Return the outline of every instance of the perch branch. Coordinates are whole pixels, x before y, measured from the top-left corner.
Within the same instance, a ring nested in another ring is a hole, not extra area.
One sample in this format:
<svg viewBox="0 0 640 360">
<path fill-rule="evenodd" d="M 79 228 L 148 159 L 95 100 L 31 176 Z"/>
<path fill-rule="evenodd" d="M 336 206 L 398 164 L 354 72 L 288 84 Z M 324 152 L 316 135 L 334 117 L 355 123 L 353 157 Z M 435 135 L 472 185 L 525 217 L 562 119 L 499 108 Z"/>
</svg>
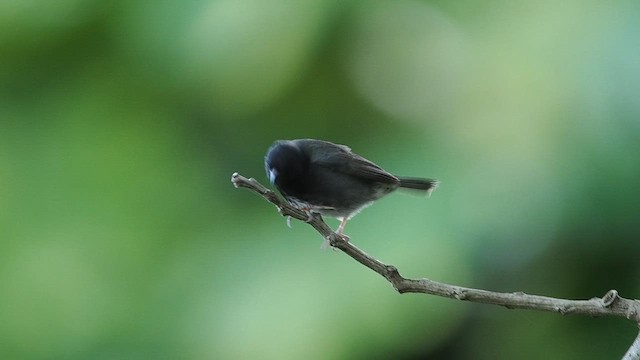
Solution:
<svg viewBox="0 0 640 360">
<path fill-rule="evenodd" d="M 234 172 L 231 181 L 236 188 L 242 187 L 254 191 L 276 206 L 281 216 L 288 216 L 308 223 L 320 233 L 331 246 L 340 250 L 363 265 L 374 271 L 386 279 L 400 293 L 422 293 L 460 300 L 497 305 L 512 309 L 526 309 L 553 312 L 564 314 L 575 314 L 595 316 L 613 316 L 626 318 L 640 325 L 640 300 L 628 299 L 621 297 L 616 290 L 610 290 L 602 297 L 595 297 L 588 300 L 571 300 L 527 294 L 521 292 L 503 293 L 446 284 L 424 278 L 420 279 L 411 279 L 402 277 L 395 266 L 385 264 L 372 257 L 336 233 L 325 223 L 320 215 L 316 214 L 309 215 L 281 198 L 253 178 L 246 178 Z M 623 360 L 640 360 L 640 333 L 625 355 Z"/>
</svg>

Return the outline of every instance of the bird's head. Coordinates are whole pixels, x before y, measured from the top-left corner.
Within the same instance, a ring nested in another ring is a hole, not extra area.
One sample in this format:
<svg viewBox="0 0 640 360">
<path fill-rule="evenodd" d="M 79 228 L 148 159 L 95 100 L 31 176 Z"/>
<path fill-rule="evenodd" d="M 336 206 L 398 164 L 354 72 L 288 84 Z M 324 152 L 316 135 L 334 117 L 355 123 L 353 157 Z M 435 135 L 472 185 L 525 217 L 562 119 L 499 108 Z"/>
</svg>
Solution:
<svg viewBox="0 0 640 360">
<path fill-rule="evenodd" d="M 295 143 L 288 141 L 276 141 L 269 149 L 265 157 L 265 168 L 267 176 L 272 184 L 276 185 L 280 191 L 286 193 L 289 187 L 292 191 L 302 179 L 310 161 L 308 157 L 304 153 Z"/>
</svg>

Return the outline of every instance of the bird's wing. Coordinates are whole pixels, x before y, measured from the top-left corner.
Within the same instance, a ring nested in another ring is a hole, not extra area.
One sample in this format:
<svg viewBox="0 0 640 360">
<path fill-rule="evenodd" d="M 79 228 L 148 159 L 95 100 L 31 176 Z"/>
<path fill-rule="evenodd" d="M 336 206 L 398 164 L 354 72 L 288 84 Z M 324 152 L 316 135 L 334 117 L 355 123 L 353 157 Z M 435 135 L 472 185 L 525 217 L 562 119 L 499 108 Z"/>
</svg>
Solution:
<svg viewBox="0 0 640 360">
<path fill-rule="evenodd" d="M 342 172 L 361 178 L 377 182 L 393 184 L 399 182 L 398 178 L 378 166 L 370 161 L 352 152 L 350 156 L 344 155 L 337 155 L 336 159 L 345 158 L 345 164 L 340 167 Z"/>
<path fill-rule="evenodd" d="M 365 180 L 393 184 L 399 182 L 398 178 L 391 174 L 372 162 L 352 152 L 350 148 L 344 145 L 340 145 L 322 141 L 318 141 L 305 145 L 315 147 L 311 161 L 315 164 L 328 169 Z"/>
</svg>

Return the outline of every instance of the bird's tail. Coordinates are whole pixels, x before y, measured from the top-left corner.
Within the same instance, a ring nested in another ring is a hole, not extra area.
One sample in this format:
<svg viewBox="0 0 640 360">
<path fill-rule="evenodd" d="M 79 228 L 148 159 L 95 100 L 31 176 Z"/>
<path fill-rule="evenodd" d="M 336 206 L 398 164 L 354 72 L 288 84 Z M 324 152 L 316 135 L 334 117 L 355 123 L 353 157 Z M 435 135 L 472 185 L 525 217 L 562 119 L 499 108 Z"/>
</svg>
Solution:
<svg viewBox="0 0 640 360">
<path fill-rule="evenodd" d="M 437 187 L 440 181 L 433 179 L 411 178 L 399 177 L 400 183 L 400 187 L 402 188 L 422 191 L 426 191 L 429 196 Z"/>
</svg>

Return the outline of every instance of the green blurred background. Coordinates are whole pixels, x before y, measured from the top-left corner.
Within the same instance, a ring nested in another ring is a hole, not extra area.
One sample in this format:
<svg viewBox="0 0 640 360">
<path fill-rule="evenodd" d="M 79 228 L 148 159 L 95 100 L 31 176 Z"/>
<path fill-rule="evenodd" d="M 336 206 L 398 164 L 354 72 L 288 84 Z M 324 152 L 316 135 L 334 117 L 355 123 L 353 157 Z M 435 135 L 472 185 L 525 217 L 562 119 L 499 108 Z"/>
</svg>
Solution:
<svg viewBox="0 0 640 360">
<path fill-rule="evenodd" d="M 635 324 L 618 318 L 592 318 L 520 311 L 418 295 L 399 295 L 381 278 L 338 252 L 319 250 L 323 240 L 308 226 L 296 221 L 290 230 L 272 206 L 246 190 L 235 190 L 228 181 L 234 170 L 265 182 L 263 155 L 274 139 L 309 137 L 343 143 L 395 174 L 439 178 L 442 186 L 428 200 L 398 193 L 381 200 L 353 220 L 346 229 L 355 244 L 381 260 L 396 265 L 406 277 L 422 277 L 472 287 L 583 299 L 602 295 L 612 287 L 628 298 L 640 297 L 640 4 L 636 1 L 397 1 L 283 0 L 187 1 L 0 0 L 0 359 L 618 359 L 638 332 Z"/>
</svg>

